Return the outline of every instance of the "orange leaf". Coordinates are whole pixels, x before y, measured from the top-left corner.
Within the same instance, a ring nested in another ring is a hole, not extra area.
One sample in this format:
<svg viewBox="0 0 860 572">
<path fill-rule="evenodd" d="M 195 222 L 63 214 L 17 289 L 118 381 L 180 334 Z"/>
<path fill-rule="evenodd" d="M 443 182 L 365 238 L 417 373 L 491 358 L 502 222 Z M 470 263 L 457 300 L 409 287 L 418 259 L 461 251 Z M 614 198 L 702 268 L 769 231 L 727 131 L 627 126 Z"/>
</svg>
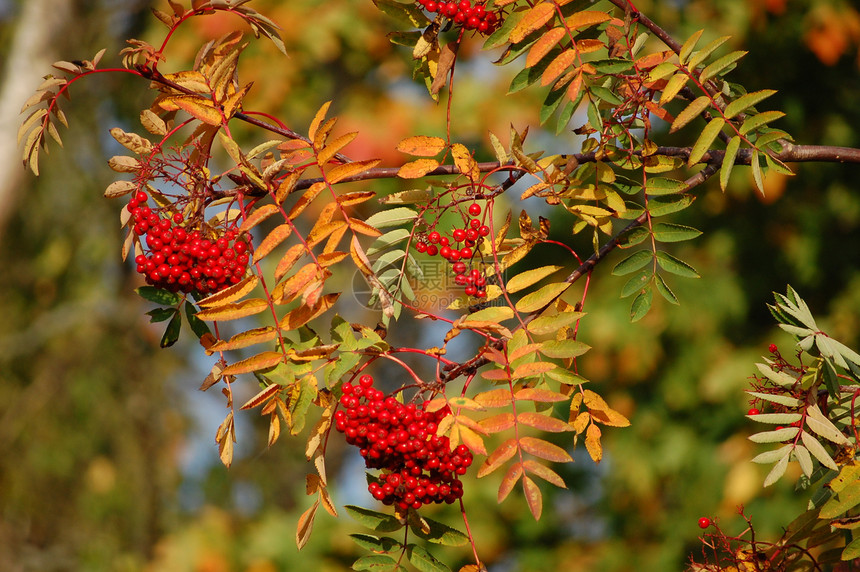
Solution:
<svg viewBox="0 0 860 572">
<path fill-rule="evenodd" d="M 560 488 L 567 488 L 562 478 L 553 470 L 533 460 L 526 460 L 522 463 L 526 472 L 533 474 L 543 479 Z"/>
<path fill-rule="evenodd" d="M 587 428 L 585 442 L 586 448 L 589 454 L 596 464 L 602 460 L 602 448 L 600 440 L 601 436 L 601 432 L 598 426 L 593 423 Z"/>
<path fill-rule="evenodd" d="M 583 403 L 590 409 L 602 410 L 609 409 L 608 405 L 600 395 L 591 390 L 585 389 L 583 391 Z"/>
<path fill-rule="evenodd" d="M 536 5 L 525 14 L 510 33 L 509 41 L 514 44 L 521 42 L 528 35 L 543 26 L 555 16 L 556 12 L 556 8 L 553 2 L 546 1 Z"/>
<path fill-rule="evenodd" d="M 349 228 L 358 233 L 368 236 L 377 237 L 382 235 L 381 231 L 361 220 L 356 218 L 350 218 L 349 223 Z"/>
<path fill-rule="evenodd" d="M 507 388 L 499 388 L 479 393 L 474 398 L 476 402 L 485 407 L 503 407 L 511 404 L 512 400 L 511 391 Z"/>
<path fill-rule="evenodd" d="M 477 164 L 468 149 L 463 145 L 459 143 L 455 143 L 452 147 L 452 154 L 454 162 L 460 172 L 473 181 L 479 177 L 480 173 Z"/>
<path fill-rule="evenodd" d="M 314 226 L 307 238 L 307 245 L 311 247 L 316 245 L 333 233 L 347 226 L 346 222 L 342 220 L 338 220 L 336 221 L 329 222 L 322 224 L 318 224 Z"/>
<path fill-rule="evenodd" d="M 526 60 L 525 67 L 529 68 L 539 63 L 542 58 L 554 48 L 557 43 L 567 34 L 566 30 L 562 27 L 557 27 L 542 35 L 540 39 L 533 45 L 528 54 Z"/>
<path fill-rule="evenodd" d="M 271 384 L 263 389 L 256 395 L 247 401 L 240 409 L 244 410 L 254 408 L 260 405 L 266 401 L 271 397 L 281 391 L 284 387 L 278 384 Z"/>
<path fill-rule="evenodd" d="M 518 400 L 527 400 L 548 403 L 566 401 L 570 398 L 560 393 L 558 393 L 550 390 L 538 388 L 523 388 L 516 392 L 515 397 Z"/>
<path fill-rule="evenodd" d="M 380 159 L 373 159 L 369 160 L 357 161 L 336 166 L 324 174 L 325 178 L 328 183 L 333 185 L 345 179 L 356 176 L 371 169 L 380 163 Z"/>
<path fill-rule="evenodd" d="M 521 437 L 520 444 L 524 451 L 535 456 L 549 461 L 558 462 L 573 462 L 572 458 L 565 450 L 558 446 L 541 439 L 533 437 Z"/>
<path fill-rule="evenodd" d="M 515 418 L 513 414 L 509 412 L 505 412 L 480 420 L 479 424 L 486 433 L 490 434 L 504 431 L 514 426 Z M 506 403 L 510 403 L 509 399 Z"/>
<path fill-rule="evenodd" d="M 209 296 L 199 301 L 198 305 L 202 307 L 209 307 L 217 305 L 222 305 L 239 299 L 252 291 L 257 285 L 259 281 L 256 275 L 251 275 L 236 284 Z"/>
<path fill-rule="evenodd" d="M 317 156 L 318 165 L 324 165 L 347 145 L 354 140 L 358 133 L 359 132 L 351 132 L 337 138 L 320 150 Z"/>
<path fill-rule="evenodd" d="M 320 108 L 316 114 L 310 125 L 309 130 L 309 139 L 313 142 L 316 138 L 317 132 L 320 126 L 324 120 L 331 103 L 331 101 L 326 101 Z"/>
<path fill-rule="evenodd" d="M 522 476 L 523 472 L 522 464 L 518 462 L 511 466 L 502 480 L 498 492 L 498 502 L 500 503 L 508 496 L 518 480 Z"/>
<path fill-rule="evenodd" d="M 312 184 L 309 188 L 296 203 L 292 208 L 288 214 L 288 219 L 293 220 L 306 209 L 308 205 L 326 188 L 326 184 L 323 182 L 317 182 Z"/>
<path fill-rule="evenodd" d="M 428 136 L 412 136 L 404 139 L 397 144 L 396 149 L 401 152 L 415 156 L 426 157 L 431 157 L 436 155 L 443 151 L 447 145 L 444 139 L 438 137 Z"/>
<path fill-rule="evenodd" d="M 491 473 L 500 467 L 516 453 L 517 449 L 516 439 L 511 438 L 503 443 L 491 453 L 479 469 L 477 475 L 479 479 Z"/>
<path fill-rule="evenodd" d="M 532 479 L 527 476 L 523 476 L 523 487 L 527 503 L 532 514 L 535 520 L 539 520 L 542 512 L 542 495 L 540 490 L 536 483 Z"/>
<path fill-rule="evenodd" d="M 273 204 L 268 204 L 254 210 L 243 222 L 239 230 L 239 234 L 245 233 L 264 220 L 276 213 L 280 210 L 278 206 Z"/>
<path fill-rule="evenodd" d="M 311 507 L 302 514 L 298 521 L 296 536 L 297 547 L 300 549 L 306 544 L 310 537 L 312 530 L 316 512 L 319 505 L 319 497 Z"/>
<path fill-rule="evenodd" d="M 336 197 L 337 202 L 343 206 L 349 206 L 362 203 L 376 196 L 375 191 L 359 191 L 357 192 L 345 193 Z"/>
<path fill-rule="evenodd" d="M 600 11 L 593 11 L 586 10 L 575 13 L 566 19 L 566 23 L 569 28 L 574 29 L 579 29 L 589 27 L 593 25 L 599 24 L 611 19 L 611 17 L 608 13 Z"/>
<path fill-rule="evenodd" d="M 482 377 L 489 380 L 498 381 L 510 380 L 510 375 L 507 370 L 503 369 L 495 369 L 491 370 L 482 372 Z"/>
<path fill-rule="evenodd" d="M 206 352 L 210 355 L 215 352 L 234 350 L 265 342 L 274 339 L 277 335 L 276 331 L 272 326 L 261 327 L 237 334 L 232 337 L 228 341 L 220 340 L 208 348 Z"/>
<path fill-rule="evenodd" d="M 317 275 L 318 268 L 316 264 L 311 262 L 302 267 L 298 272 L 283 282 L 279 283 L 272 291 L 270 296 L 273 303 L 278 304 L 286 304 L 294 300 L 307 286 Z"/>
<path fill-rule="evenodd" d="M 549 85 L 554 81 L 572 65 L 576 62 L 579 54 L 576 49 L 567 49 L 557 56 L 547 67 L 544 71 L 541 77 L 541 86 L 545 86 Z"/>
<path fill-rule="evenodd" d="M 583 83 L 582 73 L 578 73 L 571 82 L 568 86 L 567 91 L 567 96 L 570 101 L 576 101 L 580 93 Z"/>
<path fill-rule="evenodd" d="M 576 41 L 576 48 L 580 55 L 591 53 L 602 49 L 606 46 L 601 40 L 595 39 L 584 39 Z M 586 73 L 592 74 L 596 72 L 593 67 L 589 64 L 583 64 L 583 71 Z"/>
<path fill-rule="evenodd" d="M 324 295 L 313 307 L 304 306 L 297 308 L 282 318 L 279 324 L 282 329 L 289 330 L 293 330 L 304 325 L 329 309 L 335 302 L 340 294 L 336 293 Z"/>
<path fill-rule="evenodd" d="M 371 268 L 371 264 L 359 242 L 357 236 L 353 236 L 350 246 L 350 254 L 358 269 L 366 276 L 372 276 L 373 272 Z"/>
<path fill-rule="evenodd" d="M 274 276 L 276 280 L 281 280 L 301 257 L 307 252 L 306 247 L 302 244 L 296 244 L 288 249 L 277 265 Z"/>
<path fill-rule="evenodd" d="M 336 264 L 345 258 L 350 255 L 345 252 L 336 251 L 321 254 L 317 259 L 319 264 L 323 267 L 327 267 Z"/>
<path fill-rule="evenodd" d="M 257 314 L 268 308 L 268 304 L 266 300 L 254 298 L 235 303 L 231 303 L 199 311 L 196 315 L 202 320 L 214 321 L 218 320 L 223 321 L 233 320 Z"/>
<path fill-rule="evenodd" d="M 406 179 L 413 179 L 422 177 L 437 168 L 439 165 L 438 161 L 431 159 L 419 159 L 405 164 L 400 167 L 397 174 L 398 177 Z"/>
<path fill-rule="evenodd" d="M 508 354 L 508 359 L 512 362 L 525 355 L 534 354 L 538 351 L 541 346 L 538 342 L 534 344 L 527 344 L 523 346 L 518 347 L 513 351 Z M 510 293 L 513 290 L 509 290 Z"/>
<path fill-rule="evenodd" d="M 222 373 L 224 375 L 237 375 L 243 373 L 247 373 L 264 370 L 275 366 L 283 360 L 283 356 L 280 352 L 266 351 L 240 361 L 230 365 L 225 368 Z"/>
<path fill-rule="evenodd" d="M 529 377 L 538 376 L 549 371 L 556 369 L 556 365 L 550 362 L 532 362 L 523 364 L 515 368 L 511 375 L 511 379 L 519 379 Z"/>
<path fill-rule="evenodd" d="M 289 223 L 283 223 L 275 228 L 265 236 L 258 247 L 254 250 L 253 257 L 253 262 L 256 263 L 260 261 L 282 242 L 288 238 L 292 232 L 292 225 Z"/>
<path fill-rule="evenodd" d="M 465 445 L 473 452 L 486 456 L 487 452 L 482 438 L 478 433 L 467 427 L 462 426 L 459 428 L 460 434 L 460 438 Z"/>
<path fill-rule="evenodd" d="M 165 98 L 159 102 L 159 106 L 166 111 L 173 111 L 181 109 L 202 122 L 212 126 L 221 125 L 223 118 L 222 113 L 219 109 L 215 107 L 211 101 L 202 97 L 193 95 L 181 95 L 177 96 L 170 96 Z"/>
<path fill-rule="evenodd" d="M 574 428 L 569 424 L 559 419 L 535 412 L 522 412 L 517 415 L 517 422 L 548 432 L 561 432 L 570 431 Z"/>
</svg>

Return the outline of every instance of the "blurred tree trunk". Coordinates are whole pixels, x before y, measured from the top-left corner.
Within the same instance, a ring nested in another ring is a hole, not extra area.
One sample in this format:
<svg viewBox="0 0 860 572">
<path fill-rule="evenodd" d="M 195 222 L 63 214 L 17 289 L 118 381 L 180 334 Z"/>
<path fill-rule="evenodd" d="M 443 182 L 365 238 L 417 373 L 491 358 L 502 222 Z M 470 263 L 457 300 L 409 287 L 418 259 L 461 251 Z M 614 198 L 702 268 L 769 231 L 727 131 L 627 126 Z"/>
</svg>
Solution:
<svg viewBox="0 0 860 572">
<path fill-rule="evenodd" d="M 49 72 L 51 63 L 60 58 L 56 52 L 58 43 L 55 39 L 69 37 L 76 27 L 72 8 L 73 0 L 29 0 L 23 4 L 6 57 L 0 89 L 0 172 L 4 173 L 0 180 L 0 242 L 9 218 L 15 207 L 18 197 L 29 177 L 22 166 L 20 147 L 16 140 L 22 105 L 40 83 L 42 76 Z"/>
</svg>

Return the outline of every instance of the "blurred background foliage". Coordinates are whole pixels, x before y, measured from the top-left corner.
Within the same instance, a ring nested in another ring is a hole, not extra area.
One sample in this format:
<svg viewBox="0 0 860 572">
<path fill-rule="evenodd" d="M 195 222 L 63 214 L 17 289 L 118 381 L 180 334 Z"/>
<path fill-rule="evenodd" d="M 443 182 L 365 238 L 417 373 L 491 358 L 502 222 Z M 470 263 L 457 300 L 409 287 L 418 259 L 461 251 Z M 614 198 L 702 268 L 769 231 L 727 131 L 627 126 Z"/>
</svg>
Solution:
<svg viewBox="0 0 860 572">
<path fill-rule="evenodd" d="M 0 239 L 0 297 L 3 301 L 0 361 L 0 567 L 4 570 L 144 570 L 209 571 L 342 570 L 356 553 L 347 533 L 362 531 L 346 516 L 337 521 L 321 513 L 309 545 L 299 554 L 294 543 L 295 522 L 305 508 L 303 440 L 284 438 L 270 451 L 254 412 L 240 414 L 238 458 L 229 472 L 218 463 L 213 434 L 224 413 L 221 397 L 195 391 L 211 362 L 188 339 L 172 351 L 158 350 L 159 331 L 147 323 L 133 270 L 119 262 L 119 202 L 104 201 L 101 190 L 112 180 L 104 159 L 120 152 L 106 134 L 113 125 L 136 129 L 138 110 L 149 105 L 144 85 L 120 74 L 75 84 L 65 149 L 53 149 L 39 180 L 29 178 Z M 595 272 L 579 337 L 594 348 L 580 361 L 580 371 L 634 426 L 604 432 L 606 456 L 598 467 L 577 450 L 577 463 L 563 469 L 570 491 L 543 490 L 549 505 L 541 522 L 535 523 L 518 497 L 496 506 L 496 483 L 467 482 L 467 507 L 481 555 L 493 571 L 592 570 L 678 570 L 699 549 L 697 517 L 718 517 L 724 531 L 738 534 L 743 528 L 735 507 L 744 503 L 760 537 L 776 538 L 807 501 L 785 481 L 762 491 L 763 469 L 748 462 L 757 453 L 747 436 L 745 390 L 755 362 L 772 341 L 790 356 L 790 340 L 775 329 L 764 305 L 789 282 L 806 299 L 831 335 L 856 348 L 860 329 L 860 195 L 855 187 L 856 165 L 802 164 L 793 178 L 770 176 L 766 197 L 756 194 L 746 169 L 736 169 L 725 195 L 713 184 L 671 221 L 698 227 L 706 234 L 675 254 L 695 265 L 703 278 L 671 283 L 683 305 L 658 305 L 638 324 L 628 322 L 629 300 L 618 300 L 622 279 L 609 276 L 612 261 Z M 408 134 L 444 134 L 445 105 L 434 105 L 410 78 L 409 54 L 386 41 L 392 24 L 368 1 L 256 0 L 253 6 L 282 25 L 290 58 L 282 58 L 268 42 L 253 42 L 243 57 L 242 81 L 255 81 L 251 102 L 301 132 L 320 105 L 331 98 L 341 131 L 362 132 L 346 153 L 356 158 L 381 157 L 387 165 L 402 162 L 394 144 Z M 860 146 L 860 15 L 850 2 L 835 0 L 640 0 L 636 5 L 681 40 L 705 27 L 703 41 L 732 34 L 731 48 L 750 51 L 731 77 L 749 90 L 778 88 L 766 105 L 789 114 L 778 124 L 800 143 Z M 513 70 L 495 68 L 476 42 L 461 49 L 452 115 L 452 137 L 473 146 L 485 145 L 487 128 L 507 139 L 508 128 L 532 126 L 531 146 L 575 152 L 578 138 L 568 133 L 556 141 L 536 131 L 541 90 L 503 97 Z M 155 42 L 162 32 L 143 1 L 100 0 L 78 3 L 67 35 L 57 39 L 57 58 L 86 57 L 107 46 L 105 65 L 116 65 L 124 38 L 137 35 Z M 232 30 L 237 19 L 201 17 L 177 36 L 165 69 L 187 65 L 202 41 Z M 361 467 L 340 448 L 328 456 L 337 476 L 336 503 L 367 503 Z M 5 61 L 22 2 L 4 2 L 0 14 L 0 55 Z M 664 138 L 665 144 L 686 144 L 685 131 Z M 448 563 L 467 563 L 467 552 L 448 553 Z M 458 514 L 440 511 L 433 517 L 459 524 Z M 556 224 L 554 234 L 564 239 L 569 229 Z M 395 187 L 382 181 L 373 187 L 385 193 Z M 250 144 L 262 137 L 247 129 Z"/>
</svg>

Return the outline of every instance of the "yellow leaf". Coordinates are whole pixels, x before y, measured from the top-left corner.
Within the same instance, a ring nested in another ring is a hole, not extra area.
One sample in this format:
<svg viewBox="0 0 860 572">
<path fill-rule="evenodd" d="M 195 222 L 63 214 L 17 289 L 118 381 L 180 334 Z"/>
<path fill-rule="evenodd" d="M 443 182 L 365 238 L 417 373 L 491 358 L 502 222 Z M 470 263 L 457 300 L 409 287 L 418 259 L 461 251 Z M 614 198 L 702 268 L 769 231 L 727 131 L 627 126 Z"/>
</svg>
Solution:
<svg viewBox="0 0 860 572">
<path fill-rule="evenodd" d="M 311 507 L 304 512 L 299 518 L 296 533 L 296 543 L 298 548 L 301 549 L 306 544 L 310 537 L 313 527 L 316 511 L 319 505 L 319 497 Z"/>
<path fill-rule="evenodd" d="M 382 235 L 381 231 L 361 220 L 356 218 L 349 218 L 349 225 L 350 229 L 359 234 L 366 235 L 364 236 L 378 237 Z"/>
<path fill-rule="evenodd" d="M 265 326 L 267 327 L 257 328 L 234 335 L 228 340 L 220 340 L 208 348 L 205 352 L 210 355 L 216 352 L 226 351 L 244 348 L 253 345 L 273 340 L 277 337 L 277 332 L 272 326 Z"/>
<path fill-rule="evenodd" d="M 323 182 L 316 182 L 305 192 L 292 208 L 288 214 L 288 219 L 293 220 L 306 209 L 308 205 L 326 188 L 326 184 Z"/>
<path fill-rule="evenodd" d="M 404 139 L 397 144 L 396 149 L 401 152 L 415 156 L 426 157 L 431 157 L 437 155 L 445 149 L 447 145 L 444 139 L 438 137 L 428 136 L 412 136 Z"/>
<path fill-rule="evenodd" d="M 281 280 L 289 271 L 298 260 L 300 258 L 307 252 L 306 247 L 302 244 L 296 244 L 289 248 L 277 265 L 274 276 L 277 281 Z"/>
<path fill-rule="evenodd" d="M 276 205 L 272 204 L 267 204 L 256 209 L 244 220 L 239 230 L 239 234 L 245 233 L 258 224 L 273 215 L 279 212 L 280 208 Z"/>
<path fill-rule="evenodd" d="M 282 318 L 279 324 L 282 329 L 289 330 L 297 329 L 331 308 L 339 296 L 338 292 L 323 296 L 313 307 L 302 306 L 292 311 Z"/>
<path fill-rule="evenodd" d="M 319 165 L 325 165 L 330 160 L 346 146 L 354 140 L 358 134 L 358 132 L 351 132 L 337 138 L 324 147 L 317 155 L 317 161 Z"/>
<path fill-rule="evenodd" d="M 371 159 L 373 160 L 356 161 L 336 166 L 325 173 L 325 179 L 330 184 L 334 184 L 350 177 L 354 177 L 371 169 L 380 163 L 380 159 Z"/>
<path fill-rule="evenodd" d="M 586 10 L 575 13 L 566 19 L 566 25 L 572 29 L 579 29 L 602 23 L 611 19 L 610 14 L 600 11 L 593 11 Z"/>
<path fill-rule="evenodd" d="M 317 132 L 325 117 L 329 108 L 331 101 L 326 101 L 320 108 L 316 114 L 310 125 L 309 130 L 309 139 L 313 142 L 316 138 Z"/>
<path fill-rule="evenodd" d="M 203 97 L 192 95 L 180 95 L 166 97 L 159 102 L 159 106 L 163 109 L 167 111 L 183 110 L 195 118 L 206 124 L 214 126 L 221 125 L 223 118 L 221 110 L 215 107 L 211 101 Z"/>
<path fill-rule="evenodd" d="M 538 4 L 531 8 L 517 24 L 511 32 L 509 39 L 511 43 L 515 44 L 521 42 L 524 38 L 544 25 L 556 16 L 556 7 L 554 2 L 545 1 Z"/>
<path fill-rule="evenodd" d="M 547 306 L 570 287 L 570 283 L 562 282 L 564 283 L 555 283 L 549 284 L 532 293 L 525 296 L 515 304 L 517 311 L 526 313 L 535 311 Z"/>
<path fill-rule="evenodd" d="M 602 460 L 602 448 L 600 440 L 601 436 L 601 432 L 598 426 L 593 423 L 587 428 L 585 442 L 586 448 L 589 454 L 596 464 Z"/>
<path fill-rule="evenodd" d="M 400 167 L 397 174 L 398 177 L 406 179 L 413 179 L 422 177 L 437 168 L 439 165 L 438 161 L 431 159 L 419 159 L 405 164 Z"/>
<path fill-rule="evenodd" d="M 482 437 L 476 432 L 468 427 L 462 426 L 460 428 L 460 437 L 462 441 L 473 453 L 477 453 L 485 456 L 487 453 Z"/>
<path fill-rule="evenodd" d="M 375 191 L 359 191 L 357 192 L 345 193 L 337 197 L 337 202 L 342 206 L 349 206 L 365 202 L 376 196 Z"/>
<path fill-rule="evenodd" d="M 222 375 L 237 375 L 243 373 L 247 373 L 264 370 L 273 367 L 283 361 L 283 356 L 280 352 L 266 351 L 232 364 L 228 366 L 223 370 Z"/>
<path fill-rule="evenodd" d="M 459 143 L 455 143 L 452 147 L 452 154 L 454 162 L 460 172 L 472 181 L 477 180 L 480 175 L 480 172 L 477 164 L 468 149 L 463 145 Z"/>
<path fill-rule="evenodd" d="M 198 301 L 199 307 L 208 307 L 225 304 L 235 301 L 241 298 L 252 291 L 257 285 L 260 282 L 256 275 L 250 275 L 238 283 Z"/>
<path fill-rule="evenodd" d="M 514 293 L 533 285 L 562 268 L 562 266 L 551 265 L 537 268 L 518 274 L 509 279 L 505 285 L 506 289 L 509 293 Z"/>
<path fill-rule="evenodd" d="M 257 314 L 268 308 L 268 302 L 263 299 L 254 298 L 240 302 L 231 303 L 220 306 L 205 309 L 200 311 L 196 314 L 199 319 L 210 321 L 224 321 L 233 320 Z"/>
<path fill-rule="evenodd" d="M 271 384 L 263 389 L 256 395 L 247 401 L 240 409 L 242 410 L 254 408 L 259 406 L 268 400 L 268 399 L 284 389 L 283 386 L 276 384 Z"/>
<path fill-rule="evenodd" d="M 258 247 L 254 250 L 253 257 L 253 262 L 257 263 L 270 253 L 275 248 L 290 236 L 292 232 L 292 225 L 288 223 L 283 223 L 275 228 L 265 236 Z"/>
<path fill-rule="evenodd" d="M 273 303 L 278 304 L 286 304 L 292 302 L 315 278 L 318 272 L 318 268 L 316 264 L 312 262 L 302 267 L 298 272 L 283 282 L 279 283 L 271 292 L 270 297 Z"/>
</svg>

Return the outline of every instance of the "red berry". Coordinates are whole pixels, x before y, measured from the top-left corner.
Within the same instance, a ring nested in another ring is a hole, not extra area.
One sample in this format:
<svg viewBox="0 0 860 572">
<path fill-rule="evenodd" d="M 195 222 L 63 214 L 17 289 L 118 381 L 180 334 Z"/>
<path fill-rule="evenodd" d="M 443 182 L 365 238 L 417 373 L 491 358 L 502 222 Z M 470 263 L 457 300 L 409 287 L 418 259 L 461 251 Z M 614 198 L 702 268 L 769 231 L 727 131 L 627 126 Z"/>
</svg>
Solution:
<svg viewBox="0 0 860 572">
<path fill-rule="evenodd" d="M 489 226 L 483 225 L 478 228 L 478 232 L 480 236 L 488 236 L 490 232 Z"/>
<path fill-rule="evenodd" d="M 172 219 L 175 224 L 180 224 L 183 222 L 184 218 L 182 214 L 177 212 L 173 215 Z"/>
<path fill-rule="evenodd" d="M 453 238 L 457 242 L 461 242 L 465 240 L 466 234 L 465 230 L 463 229 L 455 229 L 452 233 Z"/>
<path fill-rule="evenodd" d="M 431 244 L 435 244 L 439 242 L 441 237 L 440 233 L 436 231 L 432 231 L 428 236 L 428 240 Z"/>
<path fill-rule="evenodd" d="M 759 409 L 755 408 L 752 408 L 748 410 L 747 415 L 751 415 L 750 416 L 754 415 L 758 415 L 761 413 Z"/>
<path fill-rule="evenodd" d="M 698 521 L 698 526 L 703 529 L 704 529 L 708 528 L 711 524 L 711 520 L 709 518 L 705 517 L 701 517 Z"/>
<path fill-rule="evenodd" d="M 373 378 L 369 375 L 364 375 L 359 378 L 359 382 L 360 386 L 366 389 L 372 387 L 373 383 Z"/>
<path fill-rule="evenodd" d="M 770 344 L 768 349 L 770 353 L 776 353 L 778 350 L 777 346 L 774 344 Z"/>
<path fill-rule="evenodd" d="M 438 8 L 437 2 L 430 0 L 425 5 L 426 10 L 432 13 L 432 12 L 436 12 Z"/>
<path fill-rule="evenodd" d="M 134 200 L 139 204 L 143 204 L 147 202 L 148 200 L 148 194 L 142 191 L 138 191 L 134 196 Z"/>
<path fill-rule="evenodd" d="M 472 203 L 468 208 L 468 211 L 471 216 L 475 217 L 479 215 L 480 215 L 481 211 L 482 211 L 481 206 L 476 203 Z"/>
<path fill-rule="evenodd" d="M 464 247 L 459 251 L 461 259 L 462 258 L 467 259 L 472 257 L 472 249 L 468 247 Z"/>
<path fill-rule="evenodd" d="M 422 242 L 418 242 L 415 246 L 415 249 L 420 253 L 426 252 L 428 247 L 426 243 Z"/>
<path fill-rule="evenodd" d="M 427 254 L 431 256 L 434 256 L 438 254 L 438 249 L 436 245 L 435 244 L 431 244 L 427 249 Z"/>
</svg>

